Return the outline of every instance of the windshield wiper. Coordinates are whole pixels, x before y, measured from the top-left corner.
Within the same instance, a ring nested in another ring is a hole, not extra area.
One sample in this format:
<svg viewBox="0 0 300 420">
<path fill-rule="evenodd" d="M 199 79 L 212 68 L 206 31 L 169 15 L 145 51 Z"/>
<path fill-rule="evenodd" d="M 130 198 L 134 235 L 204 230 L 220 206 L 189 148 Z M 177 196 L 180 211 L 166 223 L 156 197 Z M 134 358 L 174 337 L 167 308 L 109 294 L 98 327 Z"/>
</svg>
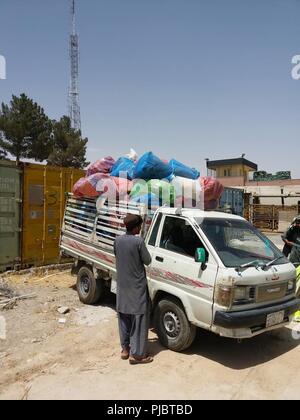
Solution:
<svg viewBox="0 0 300 420">
<path fill-rule="evenodd" d="M 241 265 L 236 268 L 236 271 L 240 271 L 241 269 L 253 267 L 258 268 L 259 266 L 259 264 L 254 264 L 259 262 L 257 261 L 259 260 L 256 260 L 252 261 L 248 263 Z"/>
<path fill-rule="evenodd" d="M 258 264 L 254 264 L 259 262 L 257 261 L 259 260 L 254 260 L 254 261 L 241 265 L 240 268 L 246 268 L 254 266 L 255 267 L 260 265 Z"/>
<path fill-rule="evenodd" d="M 284 258 L 284 256 L 280 256 L 271 261 L 266 264 L 263 265 L 263 267 L 269 267 L 273 265 L 279 260 L 283 258 Z"/>
</svg>

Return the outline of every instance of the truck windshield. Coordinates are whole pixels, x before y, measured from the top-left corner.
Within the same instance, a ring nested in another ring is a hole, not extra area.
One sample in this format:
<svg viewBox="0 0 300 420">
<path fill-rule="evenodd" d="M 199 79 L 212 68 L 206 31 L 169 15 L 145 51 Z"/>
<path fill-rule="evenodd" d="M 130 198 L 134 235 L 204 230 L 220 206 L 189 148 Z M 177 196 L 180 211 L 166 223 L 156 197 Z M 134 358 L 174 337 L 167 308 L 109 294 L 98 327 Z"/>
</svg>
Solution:
<svg viewBox="0 0 300 420">
<path fill-rule="evenodd" d="M 249 223 L 242 220 L 210 218 L 205 218 L 196 220 L 198 224 L 208 238 L 220 257 L 225 266 L 231 268 L 241 267 L 281 265 L 289 262 L 270 240 Z"/>
</svg>

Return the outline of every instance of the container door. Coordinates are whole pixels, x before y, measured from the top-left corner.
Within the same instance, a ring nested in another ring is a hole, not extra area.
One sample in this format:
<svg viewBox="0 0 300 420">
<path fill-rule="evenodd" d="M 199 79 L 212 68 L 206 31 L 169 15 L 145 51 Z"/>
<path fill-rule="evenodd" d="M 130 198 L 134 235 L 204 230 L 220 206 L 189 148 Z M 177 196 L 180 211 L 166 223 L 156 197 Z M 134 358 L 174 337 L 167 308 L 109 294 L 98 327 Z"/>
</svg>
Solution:
<svg viewBox="0 0 300 420">
<path fill-rule="evenodd" d="M 20 202 L 21 192 L 20 185 L 21 171 L 14 165 L 2 163 L 0 163 L 0 271 L 4 271 L 8 269 L 13 269 L 16 265 L 20 263 Z"/>
<path fill-rule="evenodd" d="M 66 199 L 66 193 L 71 192 L 72 186 L 80 177 L 84 175 L 83 171 L 74 171 L 71 169 L 57 168 L 40 165 L 27 165 L 24 170 L 25 175 L 24 178 L 23 236 L 22 261 L 24 265 L 45 265 L 58 263 L 60 259 L 59 241 Z"/>
<path fill-rule="evenodd" d="M 22 253 L 22 263 L 24 266 L 37 265 L 43 265 L 45 260 L 45 248 L 44 244 L 45 240 L 45 222 L 47 209 L 45 195 L 47 181 L 45 167 L 42 165 L 27 165 L 24 169 L 24 184 L 23 188 L 24 192 L 23 197 L 23 230 Z"/>
</svg>

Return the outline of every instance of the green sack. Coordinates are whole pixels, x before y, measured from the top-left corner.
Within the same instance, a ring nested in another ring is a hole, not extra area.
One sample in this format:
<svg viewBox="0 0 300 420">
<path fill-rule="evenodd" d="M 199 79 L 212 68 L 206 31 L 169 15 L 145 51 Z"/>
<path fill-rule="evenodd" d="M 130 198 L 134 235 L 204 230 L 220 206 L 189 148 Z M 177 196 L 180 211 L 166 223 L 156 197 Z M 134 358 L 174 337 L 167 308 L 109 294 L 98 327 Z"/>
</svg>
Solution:
<svg viewBox="0 0 300 420">
<path fill-rule="evenodd" d="M 149 180 L 148 183 L 149 193 L 156 195 L 158 197 L 161 204 L 162 205 L 166 204 L 172 206 L 174 205 L 176 196 L 174 186 L 169 183 L 165 181 L 157 180 Z"/>
<path fill-rule="evenodd" d="M 149 194 L 153 194 L 159 198 L 160 205 L 166 204 L 172 206 L 174 205 L 176 196 L 174 186 L 169 183 L 165 181 L 155 179 L 147 182 L 139 181 L 135 183 L 131 191 L 130 196 L 131 198 L 136 199 L 139 197 L 144 196 Z"/>
<path fill-rule="evenodd" d="M 137 181 L 139 182 L 134 182 L 134 184 L 130 193 L 130 197 L 132 198 L 136 198 L 141 196 L 148 195 L 149 191 L 148 190 L 148 186 L 146 181 Z"/>
</svg>

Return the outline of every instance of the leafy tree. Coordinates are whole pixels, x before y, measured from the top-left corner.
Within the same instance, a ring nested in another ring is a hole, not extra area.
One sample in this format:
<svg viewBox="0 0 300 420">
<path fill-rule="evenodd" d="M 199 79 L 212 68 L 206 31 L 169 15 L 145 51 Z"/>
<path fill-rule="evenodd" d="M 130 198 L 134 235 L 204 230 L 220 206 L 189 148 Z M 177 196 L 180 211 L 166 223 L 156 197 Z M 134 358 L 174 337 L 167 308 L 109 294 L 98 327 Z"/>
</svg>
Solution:
<svg viewBox="0 0 300 420">
<path fill-rule="evenodd" d="M 17 162 L 23 158 L 27 158 L 34 159 L 41 162 L 47 158 L 51 150 L 51 141 L 50 137 L 51 131 L 51 122 L 44 112 L 44 110 L 35 102 L 24 94 L 21 94 L 20 97 L 13 96 L 10 105 L 2 104 L 0 112 L 0 146 L 4 151 L 9 152 L 12 156 L 16 157 Z"/>
<path fill-rule="evenodd" d="M 0 160 L 6 159 L 7 155 L 7 153 L 3 150 L 2 149 L 0 146 Z"/>
<path fill-rule="evenodd" d="M 53 150 L 50 154 L 47 160 L 49 165 L 65 167 L 71 167 L 79 169 L 83 169 L 89 164 L 86 160 L 86 151 L 88 140 L 87 138 L 83 139 L 81 136 L 81 132 L 74 130 L 71 126 L 71 121 L 69 117 L 65 116 L 59 121 L 53 121 L 53 130 L 52 134 Z"/>
</svg>

